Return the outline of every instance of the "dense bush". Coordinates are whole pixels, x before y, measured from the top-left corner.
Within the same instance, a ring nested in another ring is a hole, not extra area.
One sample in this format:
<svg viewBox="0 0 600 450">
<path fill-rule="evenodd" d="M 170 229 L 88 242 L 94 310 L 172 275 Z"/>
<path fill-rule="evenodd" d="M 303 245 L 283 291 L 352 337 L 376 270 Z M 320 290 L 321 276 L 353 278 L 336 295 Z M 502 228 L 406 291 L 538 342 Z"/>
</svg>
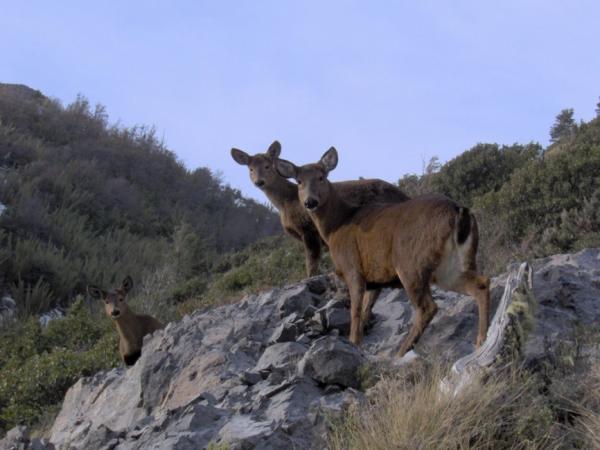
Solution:
<svg viewBox="0 0 600 450">
<path fill-rule="evenodd" d="M 117 335 L 113 330 L 108 318 L 100 319 L 99 311 L 89 307 L 81 300 L 75 302 L 64 319 L 51 321 L 46 328 L 42 328 L 35 316 L 20 322 L 14 323 L 0 334 L 0 418 L 0 431 L 5 430 L 18 423 L 32 424 L 37 422 L 45 413 L 49 407 L 61 401 L 67 389 L 80 377 L 92 375 L 99 370 L 118 365 Z"/>
</svg>

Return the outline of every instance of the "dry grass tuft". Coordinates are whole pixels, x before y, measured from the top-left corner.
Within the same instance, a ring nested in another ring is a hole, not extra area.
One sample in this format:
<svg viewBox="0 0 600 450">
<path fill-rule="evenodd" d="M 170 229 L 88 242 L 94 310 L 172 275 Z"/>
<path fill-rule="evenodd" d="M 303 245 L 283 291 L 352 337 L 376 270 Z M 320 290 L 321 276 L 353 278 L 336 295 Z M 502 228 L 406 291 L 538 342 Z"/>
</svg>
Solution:
<svg viewBox="0 0 600 450">
<path fill-rule="evenodd" d="M 331 449 L 383 450 L 396 449 L 416 450 L 441 449 L 529 449 L 600 448 L 600 365 L 596 368 L 594 381 L 581 381 L 571 392 L 571 400 L 560 399 L 537 377 L 525 371 L 516 371 L 499 375 L 466 389 L 456 397 L 444 394 L 439 389 L 439 382 L 447 371 L 437 365 L 423 371 L 419 377 L 396 376 L 384 378 L 369 393 L 370 403 L 365 409 L 349 411 L 345 420 L 333 425 L 330 437 Z M 585 402 L 574 391 L 589 393 Z"/>
</svg>

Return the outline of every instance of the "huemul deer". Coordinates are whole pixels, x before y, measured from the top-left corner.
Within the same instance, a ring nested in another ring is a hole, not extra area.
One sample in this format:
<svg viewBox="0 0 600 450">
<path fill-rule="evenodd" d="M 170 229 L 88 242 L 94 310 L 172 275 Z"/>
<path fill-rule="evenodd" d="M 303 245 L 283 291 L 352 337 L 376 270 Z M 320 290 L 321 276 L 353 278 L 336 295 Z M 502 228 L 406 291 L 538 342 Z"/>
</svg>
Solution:
<svg viewBox="0 0 600 450">
<path fill-rule="evenodd" d="M 275 168 L 275 163 L 281 152 L 281 146 L 278 141 L 274 141 L 265 153 L 256 154 L 252 156 L 241 150 L 234 148 L 230 149 L 232 157 L 238 164 L 248 166 L 251 180 L 258 188 L 262 190 L 279 212 L 282 225 L 286 232 L 303 243 L 305 251 L 305 263 L 307 276 L 314 276 L 317 272 L 319 259 L 322 251 L 322 241 L 314 224 L 306 210 L 298 200 L 298 186 L 279 175 Z M 353 204 L 365 204 L 375 202 L 400 202 L 409 199 L 399 188 L 381 180 L 361 180 L 335 183 L 341 196 Z"/>
<path fill-rule="evenodd" d="M 360 207 L 352 206 L 341 197 L 335 185 L 328 181 L 328 174 L 337 166 L 338 158 L 337 151 L 332 146 L 317 163 L 298 167 L 289 161 L 277 160 L 276 167 L 281 176 L 296 179 L 299 186 L 299 199 L 309 212 L 322 237 L 328 245 L 336 271 L 347 283 L 351 299 L 351 342 L 361 344 L 365 314 L 364 293 L 368 283 L 387 283 L 399 278 L 415 311 L 412 327 L 400 347 L 398 354 L 402 356 L 415 345 L 438 310 L 430 291 L 430 284 L 434 283 L 444 289 L 471 295 L 476 299 L 479 313 L 478 335 L 476 343 L 479 347 L 487 335 L 489 308 L 489 278 L 476 272 L 476 256 L 478 241 L 478 230 L 475 218 L 468 209 L 443 196 L 435 195 L 421 196 L 396 204 L 370 205 Z"/>
<path fill-rule="evenodd" d="M 164 327 L 164 325 L 156 319 L 148 315 L 137 314 L 130 309 L 125 300 L 127 294 L 133 286 L 133 282 L 131 277 L 127 276 L 123 281 L 121 287 L 107 292 L 95 286 L 88 286 L 88 293 L 92 298 L 103 300 L 106 314 L 114 321 L 119 337 L 119 352 L 124 363 L 128 366 L 133 365 L 141 355 L 143 340 L 144 336 Z"/>
</svg>

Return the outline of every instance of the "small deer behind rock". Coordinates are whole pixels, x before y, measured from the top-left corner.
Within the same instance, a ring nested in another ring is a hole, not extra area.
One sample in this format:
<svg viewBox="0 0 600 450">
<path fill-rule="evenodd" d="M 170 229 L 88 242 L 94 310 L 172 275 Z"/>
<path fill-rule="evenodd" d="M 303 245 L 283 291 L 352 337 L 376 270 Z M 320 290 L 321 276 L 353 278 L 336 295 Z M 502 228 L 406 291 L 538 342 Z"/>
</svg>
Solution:
<svg viewBox="0 0 600 450">
<path fill-rule="evenodd" d="M 150 334 L 159 329 L 164 328 L 164 325 L 155 318 L 148 315 L 137 314 L 130 309 L 126 302 L 126 296 L 133 286 L 133 279 L 128 275 L 123 281 L 121 287 L 108 291 L 108 292 L 92 285 L 88 286 L 88 292 L 91 297 L 96 299 L 103 300 L 106 314 L 114 321 L 120 339 L 119 342 L 119 352 L 124 363 L 128 366 L 132 366 L 141 355 L 143 340 L 144 336 Z"/>
</svg>

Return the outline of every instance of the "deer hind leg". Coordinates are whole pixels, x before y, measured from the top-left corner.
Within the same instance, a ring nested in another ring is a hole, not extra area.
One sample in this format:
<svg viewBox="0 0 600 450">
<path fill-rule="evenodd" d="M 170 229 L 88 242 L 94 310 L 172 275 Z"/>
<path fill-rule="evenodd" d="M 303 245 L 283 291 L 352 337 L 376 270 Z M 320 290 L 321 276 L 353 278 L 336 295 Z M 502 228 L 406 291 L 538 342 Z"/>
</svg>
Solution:
<svg viewBox="0 0 600 450">
<path fill-rule="evenodd" d="M 318 274 L 318 267 L 319 261 L 321 254 L 321 241 L 320 236 L 312 233 L 305 233 L 303 236 L 303 242 L 305 250 L 305 264 L 307 276 L 310 277 Z"/>
<path fill-rule="evenodd" d="M 474 271 L 466 271 L 461 276 L 454 286 L 450 286 L 450 290 L 472 296 L 476 300 L 478 308 L 478 333 L 476 343 L 478 348 L 486 339 L 489 324 L 490 304 L 490 279 L 486 276 L 480 275 Z"/>
<path fill-rule="evenodd" d="M 437 312 L 438 308 L 432 297 L 430 290 L 429 281 L 416 284 L 407 282 L 401 276 L 401 280 L 405 288 L 414 311 L 413 323 L 408 334 L 402 343 L 398 352 L 398 357 L 402 357 L 406 353 L 413 348 L 418 341 L 422 334 Z"/>
</svg>

